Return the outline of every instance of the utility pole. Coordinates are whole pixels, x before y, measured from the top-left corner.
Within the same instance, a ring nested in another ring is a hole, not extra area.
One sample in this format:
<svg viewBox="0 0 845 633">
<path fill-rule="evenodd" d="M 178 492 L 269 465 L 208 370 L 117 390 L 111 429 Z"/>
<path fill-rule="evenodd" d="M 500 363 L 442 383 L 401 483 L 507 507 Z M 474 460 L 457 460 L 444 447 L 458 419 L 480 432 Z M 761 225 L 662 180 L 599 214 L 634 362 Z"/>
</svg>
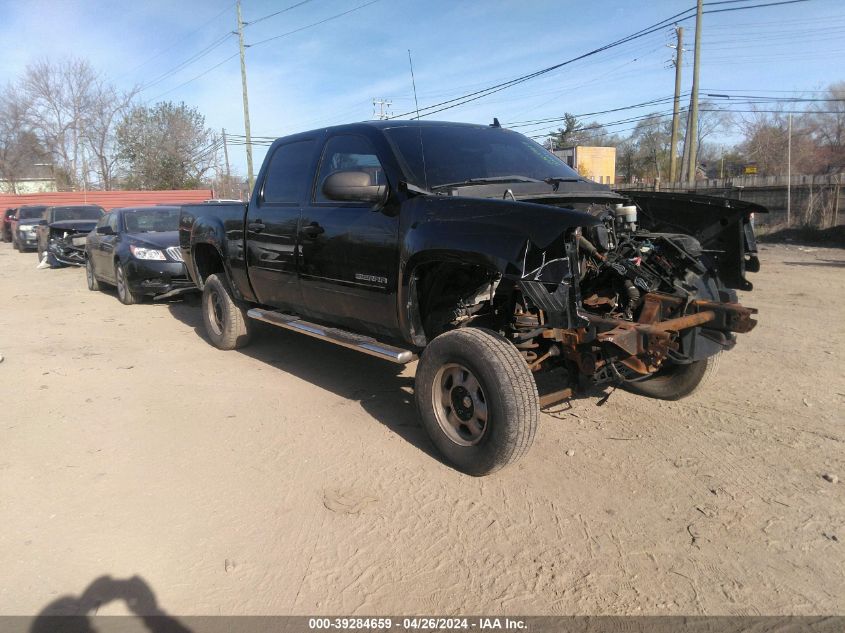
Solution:
<svg viewBox="0 0 845 633">
<path fill-rule="evenodd" d="M 227 141 L 227 137 L 225 128 L 222 128 L 222 135 L 224 154 L 226 173 L 227 178 L 231 177 L 228 152 Z"/>
<path fill-rule="evenodd" d="M 226 180 L 226 186 L 230 196 L 233 192 L 231 186 L 231 177 L 227 143 L 227 137 L 225 128 L 222 128 L 222 137 L 224 153 Z"/>
<path fill-rule="evenodd" d="M 244 115 L 245 139 L 247 162 L 248 188 L 251 190 L 254 184 L 253 163 L 248 100 L 247 81 L 245 63 L 243 28 L 244 24 L 242 18 L 240 0 L 237 0 L 237 31 L 239 40 L 240 63 L 242 82 L 243 103 Z"/>
<path fill-rule="evenodd" d="M 683 142 L 683 146 L 680 169 L 678 176 L 678 180 L 681 182 L 686 182 L 686 176 L 688 171 L 689 159 L 689 142 L 688 144 L 689 136 L 688 132 L 690 125 L 690 112 L 688 108 L 686 115 L 686 129 L 687 131 L 684 136 Z"/>
<path fill-rule="evenodd" d="M 675 86 L 671 137 L 670 146 L 670 167 L 669 182 L 674 183 L 677 179 L 677 148 L 679 129 L 679 107 L 681 86 L 682 68 L 683 36 L 683 27 L 676 27 L 677 38 L 675 62 Z"/>
<path fill-rule="evenodd" d="M 690 106 L 690 118 L 687 130 L 687 144 L 689 148 L 689 162 L 687 178 L 690 183 L 694 183 L 697 169 L 697 158 L 698 108 L 700 56 L 703 5 L 703 0 L 697 0 L 697 4 L 694 51 L 693 79 Z"/>
<path fill-rule="evenodd" d="M 791 112 L 788 116 L 788 137 L 787 160 L 787 226 L 790 226 L 791 222 L 791 147 L 792 125 L 792 116 Z"/>
</svg>

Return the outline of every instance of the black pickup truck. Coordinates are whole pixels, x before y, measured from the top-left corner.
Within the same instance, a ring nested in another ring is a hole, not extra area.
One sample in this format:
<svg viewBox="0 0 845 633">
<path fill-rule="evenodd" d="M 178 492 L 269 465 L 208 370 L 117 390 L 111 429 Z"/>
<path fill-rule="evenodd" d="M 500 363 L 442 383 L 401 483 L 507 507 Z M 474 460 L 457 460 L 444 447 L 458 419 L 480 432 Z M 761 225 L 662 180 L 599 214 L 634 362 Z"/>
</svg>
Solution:
<svg viewBox="0 0 845 633">
<path fill-rule="evenodd" d="M 759 269 L 751 217 L 766 209 L 746 202 L 683 194 L 615 191 L 585 179 L 537 143 L 502 127 L 439 122 L 375 121 L 316 130 L 278 139 L 268 151 L 249 204 L 192 205 L 181 208 L 180 243 L 189 273 L 203 293 L 203 319 L 211 342 L 223 350 L 247 344 L 253 319 L 313 336 L 397 363 L 418 361 L 415 396 L 424 428 L 445 457 L 462 472 L 484 475 L 520 458 L 532 444 L 541 407 L 616 385 L 649 397 L 676 399 L 692 393 L 713 370 L 719 353 L 734 346 L 735 334 L 751 330 L 754 310 L 738 304 L 734 289 L 752 289 L 744 274 Z"/>
</svg>

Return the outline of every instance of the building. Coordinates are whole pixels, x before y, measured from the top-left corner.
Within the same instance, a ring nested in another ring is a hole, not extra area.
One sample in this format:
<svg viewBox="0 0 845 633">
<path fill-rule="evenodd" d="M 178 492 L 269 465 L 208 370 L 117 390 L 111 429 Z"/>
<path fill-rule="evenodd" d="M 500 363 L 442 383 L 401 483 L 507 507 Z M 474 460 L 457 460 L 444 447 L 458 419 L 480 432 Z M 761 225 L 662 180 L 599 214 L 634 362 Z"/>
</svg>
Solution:
<svg viewBox="0 0 845 633">
<path fill-rule="evenodd" d="M 26 173 L 13 180 L 7 180 L 0 177 L 0 193 L 23 194 L 30 194 L 54 192 L 57 191 L 56 183 L 52 169 L 52 165 L 46 164 L 35 164 L 28 168 Z"/>
<path fill-rule="evenodd" d="M 28 194 L 52 192 L 56 191 L 55 180 L 51 179 L 33 178 L 23 178 L 13 182 L 6 180 L 0 180 L 0 192 L 20 194 Z"/>
<path fill-rule="evenodd" d="M 613 185 L 615 181 L 616 147 L 577 146 L 554 151 L 554 154 L 563 160 L 586 178 L 602 184 Z"/>
</svg>

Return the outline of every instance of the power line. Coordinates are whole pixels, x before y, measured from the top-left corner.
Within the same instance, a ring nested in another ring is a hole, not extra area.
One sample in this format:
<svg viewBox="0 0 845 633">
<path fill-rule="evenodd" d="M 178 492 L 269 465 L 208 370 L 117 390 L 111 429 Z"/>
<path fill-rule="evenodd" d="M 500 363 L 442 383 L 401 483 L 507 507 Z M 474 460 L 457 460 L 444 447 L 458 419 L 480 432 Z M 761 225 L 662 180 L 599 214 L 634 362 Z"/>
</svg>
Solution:
<svg viewBox="0 0 845 633">
<path fill-rule="evenodd" d="M 427 116 L 471 102 L 553 71 L 570 64 L 631 41 L 658 31 L 670 23 L 679 23 L 690 19 L 696 7 L 691 7 L 672 16 L 616 41 L 560 63 L 501 83 L 435 104 L 421 108 L 420 116 Z M 725 9 L 713 9 L 703 13 L 749 9 L 810 1 L 808 0 L 780 0 L 782 1 Z M 402 118 L 415 113 L 415 111 L 408 111 L 391 118 Z M 716 2 L 707 2 L 705 6 L 716 4 Z M 733 0 L 721 0 L 730 2 Z"/>
<path fill-rule="evenodd" d="M 713 13 L 717 13 L 743 10 L 790 4 L 801 3 L 811 1 L 809 0 L 783 0 L 776 2 L 770 2 L 761 4 L 721 9 L 713 9 L 702 12 L 706 14 Z M 724 1 L 720 2 L 710 2 L 706 3 L 706 6 L 724 4 L 732 0 L 727 0 L 727 2 Z"/>
<path fill-rule="evenodd" d="M 674 100 L 674 96 L 668 96 L 654 99 L 639 103 L 606 110 L 577 114 L 572 114 L 569 116 L 580 117 L 587 117 L 633 109 L 670 102 Z M 536 124 L 559 121 L 563 121 L 567 117 L 557 117 L 508 123 L 509 128 L 525 127 Z M 684 93 L 684 97 L 689 93 Z"/>
<path fill-rule="evenodd" d="M 459 106 L 530 80 L 591 56 L 653 33 L 663 28 L 669 23 L 688 19 L 693 16 L 687 14 L 695 9 L 691 7 L 670 17 L 615 41 L 565 61 L 513 79 L 445 101 L 422 108 L 420 116 L 426 116 Z M 409 111 L 391 118 L 402 118 L 415 113 L 415 111 Z"/>
<path fill-rule="evenodd" d="M 206 75 L 230 60 L 238 56 L 237 52 L 199 74 L 184 82 L 146 101 L 147 104 L 158 99 L 161 97 L 181 88 Z"/>
<path fill-rule="evenodd" d="M 172 44 L 131 69 L 119 78 L 120 79 L 127 77 L 150 62 L 156 59 L 165 53 L 171 50 L 188 38 L 197 33 L 206 26 L 214 21 L 222 15 L 232 7 L 235 3 L 230 3 L 223 9 L 198 27 L 181 38 L 176 40 Z"/>
<path fill-rule="evenodd" d="M 253 25 L 276 16 L 294 9 L 313 1 L 314 0 L 303 0 L 299 2 L 280 10 L 250 21 L 244 21 L 243 24 L 245 28 Z"/>
<path fill-rule="evenodd" d="M 300 32 L 342 17 L 376 3 L 381 0 L 370 0 L 370 1 L 343 12 L 334 15 L 324 19 L 287 32 L 258 41 L 251 44 L 245 44 L 245 47 L 250 48 Z"/>
<path fill-rule="evenodd" d="M 223 44 L 232 34 L 228 32 L 214 41 L 209 45 L 174 67 L 162 74 L 158 77 L 142 86 L 141 92 L 171 77 L 183 69 L 197 61 L 208 54 L 216 48 Z"/>
</svg>

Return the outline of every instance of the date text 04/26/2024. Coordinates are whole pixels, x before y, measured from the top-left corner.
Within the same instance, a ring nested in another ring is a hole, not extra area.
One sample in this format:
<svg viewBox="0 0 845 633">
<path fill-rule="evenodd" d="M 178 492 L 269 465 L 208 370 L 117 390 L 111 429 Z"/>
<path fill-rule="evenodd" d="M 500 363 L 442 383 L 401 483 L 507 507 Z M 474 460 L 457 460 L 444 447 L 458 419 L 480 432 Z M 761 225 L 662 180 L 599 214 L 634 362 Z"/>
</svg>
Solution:
<svg viewBox="0 0 845 633">
<path fill-rule="evenodd" d="M 481 630 L 523 630 L 527 627 L 523 620 L 497 617 L 463 618 L 417 617 L 408 617 L 400 619 L 386 618 L 324 618 L 309 618 L 308 623 L 309 630 L 371 630 L 375 629 L 390 630 L 396 628 L 400 628 L 404 630 Z"/>
</svg>

